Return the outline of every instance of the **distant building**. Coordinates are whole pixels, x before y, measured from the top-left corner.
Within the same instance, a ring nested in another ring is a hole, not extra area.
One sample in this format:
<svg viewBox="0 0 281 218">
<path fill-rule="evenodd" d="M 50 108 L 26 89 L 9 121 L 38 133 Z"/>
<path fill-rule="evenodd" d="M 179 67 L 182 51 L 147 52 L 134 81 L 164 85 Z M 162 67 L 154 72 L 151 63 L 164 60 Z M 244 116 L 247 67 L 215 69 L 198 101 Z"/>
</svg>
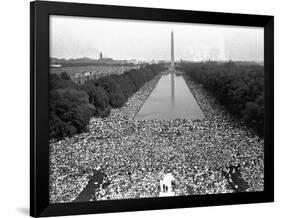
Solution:
<svg viewBox="0 0 281 218">
<path fill-rule="evenodd" d="M 108 64 L 114 64 L 116 61 L 111 58 L 105 57 L 104 57 L 102 52 L 100 52 L 99 59 L 95 61 L 97 61 L 97 63 L 101 64 L 99 63 Z"/>
<path fill-rule="evenodd" d="M 113 64 L 116 62 L 118 62 L 112 59 L 113 58 L 103 57 L 103 54 L 104 53 L 100 52 L 100 56 L 98 60 L 97 61 L 98 63 Z"/>
<path fill-rule="evenodd" d="M 50 64 L 49 66 L 52 68 L 59 68 L 63 66 L 60 64 Z"/>
<path fill-rule="evenodd" d="M 108 76 L 113 74 L 118 75 L 122 74 L 126 71 L 133 69 L 137 69 L 140 67 L 138 66 L 131 67 L 129 66 L 107 67 L 107 66 L 105 67 L 96 67 L 98 68 L 91 70 L 93 71 L 87 71 L 75 73 L 73 77 L 72 75 L 72 79 L 75 83 L 79 84 L 83 84 L 88 80 L 93 80 L 98 79 L 102 77 Z"/>
</svg>

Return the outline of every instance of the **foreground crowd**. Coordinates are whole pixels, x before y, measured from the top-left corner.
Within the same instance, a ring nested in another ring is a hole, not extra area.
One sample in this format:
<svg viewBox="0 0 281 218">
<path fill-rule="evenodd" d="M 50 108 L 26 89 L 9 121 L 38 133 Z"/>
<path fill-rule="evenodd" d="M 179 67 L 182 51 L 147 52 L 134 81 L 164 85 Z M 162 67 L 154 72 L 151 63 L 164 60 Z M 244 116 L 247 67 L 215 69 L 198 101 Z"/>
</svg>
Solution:
<svg viewBox="0 0 281 218">
<path fill-rule="evenodd" d="M 50 144 L 50 202 L 68 202 L 76 199 L 80 192 L 85 188 L 94 169 L 98 169 L 106 175 L 106 185 L 102 185 L 94 191 L 95 195 L 90 200 L 122 199 L 127 198 L 158 197 L 160 188 L 159 183 L 164 174 L 172 173 L 175 179 L 174 190 L 176 195 L 208 194 L 233 192 L 239 189 L 239 184 L 235 184 L 230 176 L 236 174 L 230 172 L 238 168 L 232 166 L 239 166 L 239 174 L 247 185 L 245 191 L 263 191 L 263 141 L 238 121 L 231 118 L 221 106 L 197 84 L 186 78 L 187 84 L 205 115 L 205 119 L 192 121 L 180 119 L 169 121 L 161 121 L 157 120 L 141 121 L 134 120 L 134 117 L 156 85 L 160 77 L 158 76 L 151 81 L 144 85 L 138 92 L 134 94 L 122 108 L 113 110 L 108 118 L 92 118 L 89 127 L 89 132 L 80 134 L 70 138 Z"/>
</svg>

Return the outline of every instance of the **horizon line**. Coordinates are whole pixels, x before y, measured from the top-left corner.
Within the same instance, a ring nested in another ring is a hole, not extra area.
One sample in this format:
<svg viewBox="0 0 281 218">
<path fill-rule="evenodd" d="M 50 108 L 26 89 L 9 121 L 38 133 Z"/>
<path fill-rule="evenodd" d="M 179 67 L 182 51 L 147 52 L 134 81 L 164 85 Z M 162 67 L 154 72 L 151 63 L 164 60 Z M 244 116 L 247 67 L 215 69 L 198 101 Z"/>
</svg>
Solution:
<svg viewBox="0 0 281 218">
<path fill-rule="evenodd" d="M 232 59 L 224 59 L 226 60 L 218 59 L 213 59 L 209 58 L 211 59 L 194 60 L 186 59 L 176 59 L 175 62 L 182 61 L 199 62 L 204 61 L 208 61 L 227 62 L 231 61 L 236 62 L 264 62 L 264 60 L 250 60 Z M 166 61 L 170 62 L 170 59 L 139 59 L 135 58 L 125 59 L 116 59 L 109 57 L 104 57 L 104 59 L 111 59 L 114 61 L 128 61 L 132 60 L 148 62 L 149 61 Z M 85 56 L 81 57 L 74 57 L 70 58 L 60 57 L 52 57 L 50 56 L 49 58 L 59 59 L 63 60 L 62 59 L 69 61 L 70 60 L 84 59 L 97 60 L 101 60 L 98 58 L 93 58 Z"/>
</svg>

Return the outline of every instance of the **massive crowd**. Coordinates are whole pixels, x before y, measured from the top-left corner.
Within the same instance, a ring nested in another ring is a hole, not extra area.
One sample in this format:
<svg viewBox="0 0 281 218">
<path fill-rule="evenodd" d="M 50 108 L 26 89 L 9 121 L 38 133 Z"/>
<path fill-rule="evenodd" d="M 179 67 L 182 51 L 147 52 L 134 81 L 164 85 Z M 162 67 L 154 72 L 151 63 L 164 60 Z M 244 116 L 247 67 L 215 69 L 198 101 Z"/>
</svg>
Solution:
<svg viewBox="0 0 281 218">
<path fill-rule="evenodd" d="M 155 120 L 143 121 L 134 120 L 134 117 L 156 85 L 160 77 L 156 76 L 153 80 L 145 84 L 138 92 L 133 95 L 123 107 L 112 110 L 110 116 L 106 118 L 92 118 L 89 127 L 89 131 L 60 141 L 50 143 L 50 202 L 67 202 L 75 200 L 81 191 L 85 188 L 94 169 L 98 169 L 106 175 L 106 185 L 101 185 L 95 191 L 95 195 L 91 200 L 121 199 L 130 198 L 155 197 L 159 195 L 159 183 L 162 176 L 166 173 L 172 173 L 175 178 L 175 195 L 187 195 L 227 193 L 239 190 L 239 184 L 230 184 L 233 166 L 239 166 L 239 174 L 248 187 L 243 191 L 263 191 L 263 140 L 248 129 L 239 121 L 234 119 L 199 85 L 186 78 L 187 84 L 205 115 L 205 119 L 192 121 L 181 119 L 166 121 Z"/>
</svg>

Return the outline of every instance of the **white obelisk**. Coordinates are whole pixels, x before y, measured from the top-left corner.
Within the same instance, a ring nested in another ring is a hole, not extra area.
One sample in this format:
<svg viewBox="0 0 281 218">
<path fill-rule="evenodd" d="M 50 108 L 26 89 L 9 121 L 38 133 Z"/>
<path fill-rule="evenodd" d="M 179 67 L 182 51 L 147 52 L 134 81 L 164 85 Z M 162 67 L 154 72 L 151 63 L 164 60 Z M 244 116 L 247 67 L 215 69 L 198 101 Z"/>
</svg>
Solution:
<svg viewBox="0 0 281 218">
<path fill-rule="evenodd" d="M 175 75 L 174 60 L 174 38 L 173 31 L 171 31 L 171 64 L 170 68 L 171 80 L 171 93 L 172 101 L 173 103 L 175 98 L 174 93 L 175 83 L 174 79 Z"/>
<path fill-rule="evenodd" d="M 170 70 L 173 71 L 174 71 L 174 38 L 173 31 L 171 31 L 171 63 Z"/>
</svg>

